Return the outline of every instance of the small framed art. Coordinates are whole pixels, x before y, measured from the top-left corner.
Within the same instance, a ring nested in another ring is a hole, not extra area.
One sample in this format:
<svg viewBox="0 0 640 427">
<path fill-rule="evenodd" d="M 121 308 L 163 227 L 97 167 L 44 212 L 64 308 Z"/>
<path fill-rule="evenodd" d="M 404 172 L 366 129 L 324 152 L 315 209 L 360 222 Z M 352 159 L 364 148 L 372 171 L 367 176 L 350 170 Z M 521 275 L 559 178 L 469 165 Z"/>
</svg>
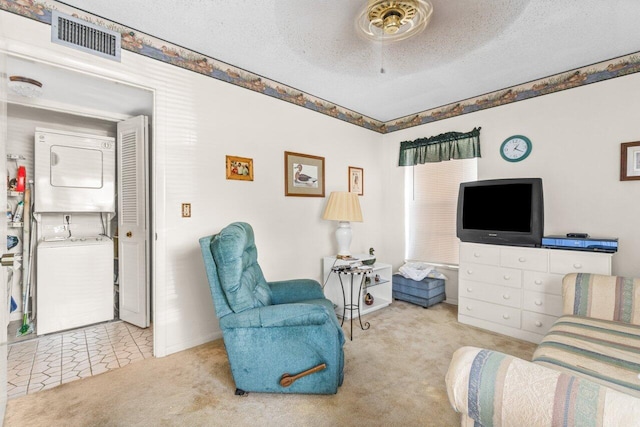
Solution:
<svg viewBox="0 0 640 427">
<path fill-rule="evenodd" d="M 233 180 L 240 180 L 253 181 L 254 173 L 253 159 L 226 155 L 226 178 Z"/>
<path fill-rule="evenodd" d="M 354 167 L 349 165 L 348 171 L 349 187 L 349 192 L 354 192 L 361 196 L 364 195 L 364 183 L 363 168 Z"/>
<path fill-rule="evenodd" d="M 324 157 L 315 156 L 290 152 L 285 152 L 284 156 L 285 174 L 285 196 L 314 197 L 324 197 L 325 193 L 324 166 Z"/>
<path fill-rule="evenodd" d="M 621 181 L 634 180 L 640 180 L 640 141 L 636 142 L 621 143 L 621 149 L 620 178 Z"/>
</svg>

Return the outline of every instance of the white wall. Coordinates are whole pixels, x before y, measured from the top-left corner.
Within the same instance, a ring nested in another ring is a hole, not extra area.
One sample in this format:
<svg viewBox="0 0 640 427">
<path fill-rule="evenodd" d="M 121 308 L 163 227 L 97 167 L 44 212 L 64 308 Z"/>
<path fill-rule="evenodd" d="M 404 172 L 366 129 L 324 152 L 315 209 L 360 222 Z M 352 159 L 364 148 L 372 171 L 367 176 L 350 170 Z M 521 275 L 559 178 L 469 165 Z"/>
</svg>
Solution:
<svg viewBox="0 0 640 427">
<path fill-rule="evenodd" d="M 188 92 L 191 104 L 176 112 L 190 125 L 166 129 L 168 139 L 166 180 L 167 190 L 167 258 L 172 261 L 166 274 L 181 286 L 173 288 L 181 299 L 183 293 L 195 293 L 180 310 L 183 318 L 187 310 L 195 310 L 188 320 L 189 327 L 207 331 L 214 320 L 199 249 L 195 244 L 200 237 L 214 233 L 233 221 L 246 221 L 254 226 L 260 263 L 268 281 L 307 276 L 321 281 L 321 258 L 337 252 L 333 235 L 337 224 L 320 220 L 326 198 L 284 197 L 284 151 L 290 151 L 325 157 L 326 196 L 332 191 L 348 189 L 347 172 L 350 165 L 365 168 L 365 195 L 360 198 L 365 222 L 353 224 L 352 253 L 362 252 L 371 246 L 382 249 L 376 254 L 382 259 L 385 255 L 382 240 L 380 207 L 383 199 L 380 189 L 382 177 L 378 153 L 382 139 L 380 135 L 301 108 L 296 106 L 185 71 L 177 70 L 179 74 L 186 74 L 174 90 Z M 254 159 L 254 182 L 225 180 L 225 155 L 248 157 Z M 181 202 L 192 202 L 192 217 L 188 219 L 179 218 Z M 173 337 L 183 333 L 184 324 L 176 321 L 166 332 Z"/>
<path fill-rule="evenodd" d="M 360 198 L 365 222 L 353 224 L 354 236 L 351 252 L 362 252 L 373 246 L 379 259 L 384 260 L 393 255 L 385 246 L 383 182 L 387 168 L 381 157 L 382 136 L 378 134 L 297 106 L 125 51 L 120 64 L 49 43 L 50 27 L 6 12 L 0 12 L 0 26 L 6 30 L 0 41 L 0 49 L 149 89 L 155 92 L 153 139 L 154 172 L 152 201 L 157 238 L 155 242 L 154 311 L 154 351 L 161 356 L 190 347 L 220 336 L 197 239 L 215 233 L 232 221 L 246 221 L 254 226 L 261 265 L 268 280 L 302 277 L 321 279 L 321 257 L 337 252 L 333 235 L 336 225 L 320 219 L 326 198 L 284 197 L 284 150 L 325 157 L 326 195 L 335 190 L 348 190 L 347 166 L 364 167 L 365 195 Z M 225 180 L 225 154 L 253 158 L 255 170 L 253 182 Z M 192 203 L 192 218 L 180 218 L 181 206 L 185 202 Z"/>
<path fill-rule="evenodd" d="M 640 181 L 619 181 L 620 143 L 640 140 L 639 116 L 640 100 L 635 94 L 640 93 L 640 74 L 634 74 L 610 80 L 436 122 L 385 135 L 385 152 L 397 155 L 401 141 L 436 135 L 448 131 L 467 132 L 480 125 L 482 158 L 478 162 L 479 179 L 522 177 L 539 177 L 543 179 L 545 202 L 545 235 L 564 234 L 570 232 L 586 232 L 595 237 L 619 237 L 620 250 L 613 257 L 613 274 L 640 277 L 640 264 L 637 260 L 640 253 Z M 518 163 L 510 163 L 503 160 L 499 153 L 499 147 L 506 138 L 515 134 L 521 134 L 530 138 L 533 144 L 533 151 L 527 159 Z M 389 173 L 393 180 L 391 187 L 401 188 L 403 181 L 403 169 L 394 165 Z M 402 214 L 398 208 L 390 222 L 396 227 L 394 233 L 401 235 Z"/>
</svg>

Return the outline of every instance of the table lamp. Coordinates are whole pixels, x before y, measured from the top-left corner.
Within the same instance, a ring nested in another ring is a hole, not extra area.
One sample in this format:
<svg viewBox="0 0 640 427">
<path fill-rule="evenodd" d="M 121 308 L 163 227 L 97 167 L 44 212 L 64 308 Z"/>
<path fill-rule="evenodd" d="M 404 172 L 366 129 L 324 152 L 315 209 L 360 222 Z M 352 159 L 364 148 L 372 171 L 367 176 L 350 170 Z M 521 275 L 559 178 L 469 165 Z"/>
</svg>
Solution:
<svg viewBox="0 0 640 427">
<path fill-rule="evenodd" d="M 343 259 L 352 257 L 349 250 L 352 238 L 352 232 L 350 222 L 363 222 L 362 214 L 357 193 L 345 192 L 331 192 L 322 219 L 329 220 L 339 221 L 339 225 L 335 233 L 339 251 L 336 258 Z"/>
</svg>

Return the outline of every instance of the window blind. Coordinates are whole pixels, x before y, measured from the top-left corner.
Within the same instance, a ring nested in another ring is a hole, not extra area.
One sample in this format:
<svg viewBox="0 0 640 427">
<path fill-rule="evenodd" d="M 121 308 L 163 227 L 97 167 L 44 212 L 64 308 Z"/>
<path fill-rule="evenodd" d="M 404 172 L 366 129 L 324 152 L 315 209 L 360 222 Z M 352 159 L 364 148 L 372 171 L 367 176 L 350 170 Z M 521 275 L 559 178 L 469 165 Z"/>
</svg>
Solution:
<svg viewBox="0 0 640 427">
<path fill-rule="evenodd" d="M 477 180 L 477 158 L 459 160 L 425 164 L 405 168 L 405 258 L 427 262 L 458 265 L 459 259 L 459 241 L 456 235 L 456 225 L 457 203 L 459 184 L 463 182 Z"/>
</svg>

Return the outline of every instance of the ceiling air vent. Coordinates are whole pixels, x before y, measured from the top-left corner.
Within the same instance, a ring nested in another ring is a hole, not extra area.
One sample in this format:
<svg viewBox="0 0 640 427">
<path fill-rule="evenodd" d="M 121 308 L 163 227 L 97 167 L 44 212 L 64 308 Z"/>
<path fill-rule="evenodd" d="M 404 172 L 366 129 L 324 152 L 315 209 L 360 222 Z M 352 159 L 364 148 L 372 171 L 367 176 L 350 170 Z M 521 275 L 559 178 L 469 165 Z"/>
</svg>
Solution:
<svg viewBox="0 0 640 427">
<path fill-rule="evenodd" d="M 52 15 L 51 36 L 52 42 L 120 62 L 121 50 L 121 35 L 117 32 L 105 29 L 104 28 L 62 13 L 53 10 Z"/>
</svg>

